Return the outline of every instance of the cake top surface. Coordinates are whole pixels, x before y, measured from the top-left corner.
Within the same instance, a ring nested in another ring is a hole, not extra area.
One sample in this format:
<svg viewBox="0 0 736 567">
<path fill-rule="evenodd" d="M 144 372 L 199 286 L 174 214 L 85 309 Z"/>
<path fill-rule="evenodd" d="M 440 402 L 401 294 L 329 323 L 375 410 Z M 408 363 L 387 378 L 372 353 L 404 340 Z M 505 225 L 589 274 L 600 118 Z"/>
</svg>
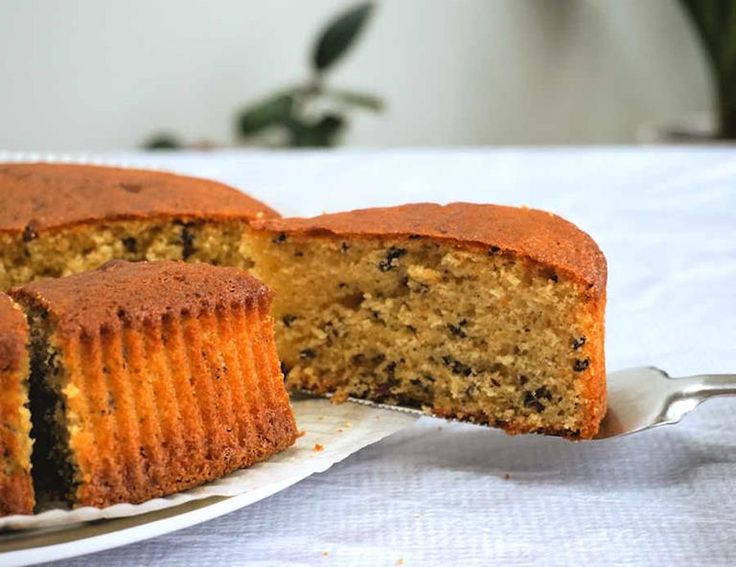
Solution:
<svg viewBox="0 0 736 567">
<path fill-rule="evenodd" d="M 253 223 L 253 228 L 293 234 L 348 236 L 426 237 L 463 245 L 488 248 L 490 252 L 506 251 L 530 258 L 563 271 L 575 279 L 583 281 L 598 295 L 605 291 L 607 268 L 605 257 L 591 237 L 571 223 L 552 213 L 534 209 L 483 204 L 453 203 L 446 205 L 419 203 L 392 207 L 364 209 L 305 218 L 263 219 Z"/>
<path fill-rule="evenodd" d="M 25 317 L 21 311 L 12 302 L 9 296 L 0 292 L 0 373 L 9 371 L 17 368 L 18 362 L 23 356 L 26 341 L 27 331 L 27 326 Z"/>
<path fill-rule="evenodd" d="M 266 300 L 270 301 L 271 290 L 252 276 L 236 268 L 218 267 L 203 263 L 195 264 L 174 261 L 132 262 L 113 260 L 94 270 L 62 278 L 37 281 L 12 290 L 11 295 L 20 302 L 44 308 L 57 324 L 57 331 L 94 335 L 102 329 L 114 329 L 122 323 L 132 326 L 140 326 L 168 315 L 176 317 L 187 314 L 195 315 L 221 307 L 228 307 Z"/>
<path fill-rule="evenodd" d="M 264 204 L 226 185 L 207 180 L 154 171 L 70 164 L 32 163 L 0 163 L 0 232 L 36 231 L 57 228 L 99 220 L 145 219 L 155 217 L 187 217 L 221 219 L 251 219 L 273 217 L 279 215 Z"/>
</svg>

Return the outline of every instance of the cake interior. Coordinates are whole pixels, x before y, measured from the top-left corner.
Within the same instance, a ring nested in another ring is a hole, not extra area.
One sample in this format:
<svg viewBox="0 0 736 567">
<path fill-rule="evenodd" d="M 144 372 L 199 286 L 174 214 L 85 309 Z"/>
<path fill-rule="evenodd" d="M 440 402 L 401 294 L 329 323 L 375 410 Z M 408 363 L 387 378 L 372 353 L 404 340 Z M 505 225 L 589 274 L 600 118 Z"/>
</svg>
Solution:
<svg viewBox="0 0 736 567">
<path fill-rule="evenodd" d="M 1 426 L 13 432 L 15 446 L 13 451 L 3 451 L 0 455 L 0 464 L 4 476 L 9 477 L 19 473 L 27 473 L 30 469 L 31 441 L 29 436 L 30 428 L 30 416 L 28 405 L 24 400 L 28 400 L 28 386 L 26 378 L 20 378 L 18 382 L 17 395 L 12 395 L 12 400 L 16 402 L 14 409 L 16 413 L 20 414 L 18 418 L 8 419 L 4 416 Z M 3 393 L 7 395 L 8 391 Z"/>
<path fill-rule="evenodd" d="M 67 381 L 64 368 L 59 362 L 60 354 L 53 342 L 53 333 L 47 312 L 40 307 L 32 307 L 27 312 L 30 328 L 30 384 L 29 395 L 32 425 L 31 434 L 34 440 L 32 456 L 34 488 L 37 500 L 37 506 L 42 508 L 52 502 L 70 500 L 74 493 L 76 468 L 73 456 L 69 449 L 69 414 L 65 407 L 63 391 Z"/>
<path fill-rule="evenodd" d="M 58 230 L 35 232 L 30 224 L 21 236 L 0 233 L 0 290 L 41 278 L 58 277 L 93 269 L 112 259 L 122 259 L 132 261 L 176 260 L 197 261 L 246 269 L 253 265 L 245 250 L 243 240 L 245 221 L 208 221 L 182 218 L 176 219 L 141 221 L 137 220 L 113 221 L 89 225 L 83 224 Z"/>
<path fill-rule="evenodd" d="M 28 370 L 29 364 L 27 355 L 24 354 L 17 365 L 7 360 L 0 359 L 0 382 L 3 398 L 0 402 L 0 440 L 7 444 L 0 453 L 0 466 L 2 470 L 0 476 L 0 493 L 6 489 L 15 490 L 18 485 L 16 479 L 27 479 L 31 469 L 31 460 L 32 444 L 30 435 L 31 425 L 28 396 L 29 381 Z"/>
<path fill-rule="evenodd" d="M 264 232 L 254 234 L 250 252 L 255 261 L 254 272 L 276 290 L 274 306 L 277 342 L 289 387 L 342 396 L 354 396 L 379 402 L 423 408 L 436 414 L 500 426 L 511 432 L 543 432 L 578 437 L 585 420 L 582 383 L 590 362 L 583 330 L 594 324 L 592 311 L 584 308 L 586 287 L 541 265 L 503 252 L 497 248 L 470 250 L 418 237 L 386 238 L 311 236 Z"/>
</svg>

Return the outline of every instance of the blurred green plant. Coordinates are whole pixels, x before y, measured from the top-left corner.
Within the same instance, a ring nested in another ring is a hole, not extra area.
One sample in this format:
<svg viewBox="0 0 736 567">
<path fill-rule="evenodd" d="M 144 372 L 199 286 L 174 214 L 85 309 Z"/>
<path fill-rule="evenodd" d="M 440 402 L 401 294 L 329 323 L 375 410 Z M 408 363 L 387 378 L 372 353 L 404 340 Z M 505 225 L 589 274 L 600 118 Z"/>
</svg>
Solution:
<svg viewBox="0 0 736 567">
<path fill-rule="evenodd" d="M 681 5 L 691 21 L 699 37 L 709 63 L 714 84 L 714 90 L 716 97 L 718 138 L 736 140 L 736 0 L 680 0 Z"/>
<path fill-rule="evenodd" d="M 176 135 L 168 133 L 159 133 L 153 135 L 144 142 L 144 148 L 148 150 L 175 150 L 179 149 L 183 146 Z"/>
<path fill-rule="evenodd" d="M 237 131 L 240 139 L 247 142 L 256 139 L 268 132 L 280 134 L 280 144 L 292 147 L 327 147 L 336 145 L 349 124 L 348 115 L 354 108 L 377 112 L 383 109 L 383 101 L 374 95 L 332 88 L 326 85 L 326 74 L 344 57 L 359 38 L 374 10 L 374 2 L 364 2 L 351 8 L 334 19 L 320 33 L 313 47 L 311 61 L 311 77 L 307 82 L 277 93 L 244 109 L 238 118 Z"/>
<path fill-rule="evenodd" d="M 385 107 L 383 101 L 375 95 L 330 87 L 326 83 L 326 75 L 353 47 L 363 32 L 375 9 L 375 2 L 362 2 L 340 14 L 326 25 L 317 37 L 312 50 L 310 61 L 311 71 L 309 79 L 303 84 L 282 90 L 247 107 L 237 115 L 236 131 L 238 139 L 241 143 L 289 147 L 330 147 L 338 144 L 349 125 L 349 114 L 355 110 L 379 112 Z M 144 143 L 145 148 L 151 150 L 170 150 L 183 148 L 184 144 L 174 135 L 167 133 L 158 133 Z"/>
</svg>

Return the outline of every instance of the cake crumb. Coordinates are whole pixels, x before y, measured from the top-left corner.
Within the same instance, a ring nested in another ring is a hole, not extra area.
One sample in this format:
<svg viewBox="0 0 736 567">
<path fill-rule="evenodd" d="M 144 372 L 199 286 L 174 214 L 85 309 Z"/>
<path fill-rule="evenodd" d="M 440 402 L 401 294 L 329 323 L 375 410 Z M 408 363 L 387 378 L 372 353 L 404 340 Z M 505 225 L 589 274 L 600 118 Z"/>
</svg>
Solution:
<svg viewBox="0 0 736 567">
<path fill-rule="evenodd" d="M 344 424 L 344 426 L 349 428 L 353 426 L 352 422 L 350 421 L 346 421 Z"/>
<path fill-rule="evenodd" d="M 332 404 L 341 404 L 347 401 L 349 396 L 347 391 L 343 390 L 338 390 L 331 396 L 330 400 Z"/>
<path fill-rule="evenodd" d="M 316 443 L 315 444 L 313 448 L 313 449 L 315 452 L 319 452 L 324 450 L 324 446 L 322 444 Z"/>
<path fill-rule="evenodd" d="M 338 433 L 342 433 L 344 430 L 342 428 L 338 428 L 337 431 Z"/>
<path fill-rule="evenodd" d="M 510 480 L 512 478 L 510 474 L 511 473 L 505 473 L 504 478 L 506 480 Z"/>
<path fill-rule="evenodd" d="M 73 383 L 69 383 L 66 387 L 63 388 L 63 392 L 66 396 L 68 398 L 72 398 L 77 396 L 80 392 L 79 388 L 74 384 Z"/>
<path fill-rule="evenodd" d="M 324 551 L 322 551 L 322 556 L 329 556 L 330 554 L 330 552 L 326 550 Z"/>
<path fill-rule="evenodd" d="M 305 430 L 299 430 L 297 433 L 297 438 L 300 438 L 306 435 L 307 433 L 307 431 Z"/>
<path fill-rule="evenodd" d="M 402 558 L 398 558 L 400 559 L 397 559 L 395 564 L 398 566 L 400 566 L 404 564 L 404 559 Z"/>
</svg>

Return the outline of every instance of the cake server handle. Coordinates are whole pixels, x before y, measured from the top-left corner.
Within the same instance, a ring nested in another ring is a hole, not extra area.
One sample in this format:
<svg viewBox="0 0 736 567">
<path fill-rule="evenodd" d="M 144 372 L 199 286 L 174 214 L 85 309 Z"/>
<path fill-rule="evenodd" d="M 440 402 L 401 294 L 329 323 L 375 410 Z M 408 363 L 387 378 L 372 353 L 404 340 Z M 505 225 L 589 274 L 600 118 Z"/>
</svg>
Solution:
<svg viewBox="0 0 736 567">
<path fill-rule="evenodd" d="M 683 397 L 692 398 L 702 401 L 715 396 L 721 396 L 736 395 L 736 374 L 709 374 L 680 378 L 677 382 L 682 385 L 681 390 Z"/>
<path fill-rule="evenodd" d="M 723 396 L 736 396 L 736 374 L 708 374 L 671 379 L 672 390 L 667 398 L 665 417 L 667 421 L 678 422 L 687 414 L 707 399 Z"/>
</svg>

